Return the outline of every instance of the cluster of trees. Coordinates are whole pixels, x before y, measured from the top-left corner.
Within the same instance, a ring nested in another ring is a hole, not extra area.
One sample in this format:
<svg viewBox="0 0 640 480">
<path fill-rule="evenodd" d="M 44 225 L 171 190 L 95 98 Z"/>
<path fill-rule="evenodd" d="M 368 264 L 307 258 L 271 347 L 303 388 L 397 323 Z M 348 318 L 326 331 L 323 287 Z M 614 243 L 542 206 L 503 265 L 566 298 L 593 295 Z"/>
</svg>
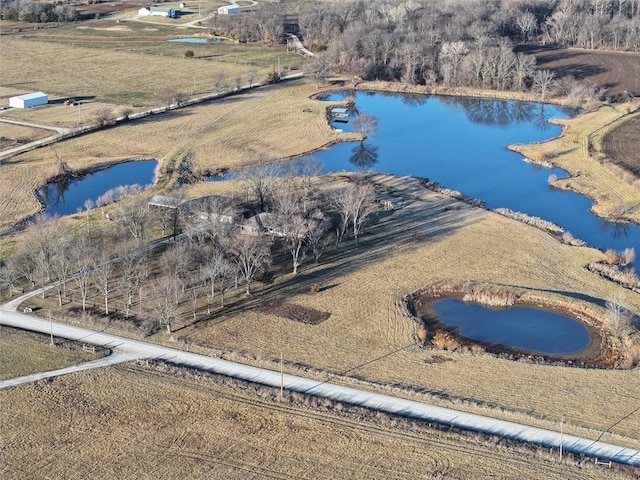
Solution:
<svg viewBox="0 0 640 480">
<path fill-rule="evenodd" d="M 282 41 L 284 32 L 284 18 L 283 9 L 277 5 L 263 5 L 260 9 L 247 14 L 235 15 L 217 15 L 216 13 L 208 19 L 208 29 L 211 34 L 232 38 L 242 43 L 255 42 L 260 42 L 268 44 L 277 44 Z"/>
<path fill-rule="evenodd" d="M 298 165 L 298 177 L 285 176 L 270 163 L 241 171 L 247 197 L 241 201 L 244 211 L 267 212 L 272 222 L 267 227 L 269 234 L 250 235 L 242 231 L 239 221 L 228 220 L 238 215 L 239 205 L 224 197 L 210 197 L 182 212 L 172 209 L 149 210 L 145 200 L 134 196 L 116 203 L 109 222 L 88 222 L 80 229 L 71 232 L 58 218 L 41 216 L 26 228 L 25 240 L 13 255 L 0 264 L 0 288 L 12 292 L 15 286 L 28 284 L 32 288 L 41 288 L 44 298 L 46 285 L 52 285 L 59 305 L 73 301 L 84 311 L 96 305 L 108 316 L 116 309 L 127 318 L 135 314 L 137 320 L 147 319 L 146 325 L 164 325 L 169 332 L 173 323 L 186 313 L 194 316 L 204 309 L 211 315 L 214 304 L 224 308 L 225 297 L 230 290 L 241 289 L 249 295 L 254 281 L 267 271 L 275 254 L 278 268 L 285 269 L 288 262 L 294 275 L 306 258 L 313 258 L 316 264 L 327 247 L 338 246 L 345 236 L 352 235 L 356 242 L 374 209 L 376 192 L 367 182 L 356 182 L 327 196 L 318 191 L 314 182 L 316 172 L 307 164 Z M 182 234 L 163 244 L 150 242 L 154 232 L 175 227 L 177 217 Z"/>
<path fill-rule="evenodd" d="M 470 85 L 486 88 L 523 90 L 548 83 L 544 77 L 535 79 L 535 58 L 518 51 L 514 46 L 525 42 L 536 41 L 567 47 L 640 51 L 640 0 L 452 0 L 407 0 L 402 2 L 386 0 L 315 2 L 299 7 L 298 16 L 300 33 L 307 45 L 319 55 L 305 67 L 308 73 L 319 81 L 331 71 L 337 71 L 367 80 L 378 79 L 416 84 Z M 245 41 L 275 43 L 283 41 L 285 14 L 281 8 L 267 7 L 254 12 L 233 16 L 216 16 L 211 19 L 210 30 Z"/>
<path fill-rule="evenodd" d="M 374 2 L 347 2 L 332 4 L 320 3 L 300 14 L 300 28 L 307 44 L 320 53 L 308 67 L 309 72 L 326 72 L 331 68 L 364 79 L 379 79 L 416 84 L 443 84 L 447 86 L 469 85 L 487 88 L 524 90 L 534 84 L 536 62 L 533 57 L 517 51 L 513 45 L 535 39 L 562 46 L 640 50 L 640 19 L 636 1 L 519 0 L 514 2 L 446 1 L 442 0 L 425 2 L 410 0 L 402 3 L 382 1 Z"/>
<path fill-rule="evenodd" d="M 78 12 L 71 6 L 62 2 L 41 2 L 34 0 L 3 0 L 0 4 L 0 17 L 2 20 L 27 22 L 34 23 L 59 22 L 71 22 L 77 20 L 79 16 Z"/>
</svg>

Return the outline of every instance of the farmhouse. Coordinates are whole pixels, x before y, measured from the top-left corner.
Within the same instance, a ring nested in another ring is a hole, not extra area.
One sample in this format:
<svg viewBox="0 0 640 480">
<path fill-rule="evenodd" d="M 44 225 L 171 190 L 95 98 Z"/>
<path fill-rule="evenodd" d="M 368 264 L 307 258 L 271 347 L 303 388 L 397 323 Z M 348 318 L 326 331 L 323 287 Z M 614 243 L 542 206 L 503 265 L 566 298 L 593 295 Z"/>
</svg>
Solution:
<svg viewBox="0 0 640 480">
<path fill-rule="evenodd" d="M 18 96 L 10 97 L 9 102 L 10 107 L 19 108 L 28 108 L 40 105 L 44 105 L 48 103 L 48 95 L 42 92 L 35 92 Z"/>
<path fill-rule="evenodd" d="M 227 5 L 226 6 L 222 6 L 218 8 L 217 12 L 218 14 L 227 15 L 238 14 L 240 10 L 238 5 Z"/>
<path fill-rule="evenodd" d="M 138 10 L 138 16 L 159 16 L 171 18 L 176 18 L 176 9 L 169 7 L 152 6 L 154 5 L 148 7 L 144 7 Z"/>
</svg>

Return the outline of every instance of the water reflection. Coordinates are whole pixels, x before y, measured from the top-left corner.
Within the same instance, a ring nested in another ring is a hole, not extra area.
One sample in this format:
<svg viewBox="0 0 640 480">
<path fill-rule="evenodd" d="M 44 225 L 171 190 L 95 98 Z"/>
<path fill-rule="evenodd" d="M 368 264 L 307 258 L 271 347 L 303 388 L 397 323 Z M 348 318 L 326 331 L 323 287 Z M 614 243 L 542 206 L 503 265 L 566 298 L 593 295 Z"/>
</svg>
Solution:
<svg viewBox="0 0 640 480">
<path fill-rule="evenodd" d="M 106 192 L 113 191 L 114 195 L 119 187 L 138 185 L 148 185 L 153 183 L 155 169 L 157 165 L 157 160 L 142 160 L 121 163 L 75 178 L 68 177 L 49 183 L 41 188 L 38 193 L 45 207 L 45 213 L 49 215 L 68 215 L 87 208 L 91 204 L 95 204 Z"/>
<path fill-rule="evenodd" d="M 481 342 L 488 342 L 548 354 L 569 354 L 577 352 L 587 346 L 590 340 L 589 332 L 582 323 L 571 318 L 548 311 L 525 307 L 514 307 L 503 309 L 490 308 L 474 303 L 468 303 L 455 299 L 445 299 L 434 302 L 432 306 L 440 322 L 446 325 L 455 327 L 459 334 L 467 338 Z"/>
<path fill-rule="evenodd" d="M 616 239 L 620 239 L 627 238 L 630 234 L 630 224 L 626 222 L 615 222 L 601 219 L 599 223 L 599 230 L 604 234 L 609 234 L 612 238 Z"/>
<path fill-rule="evenodd" d="M 348 161 L 361 170 L 370 170 L 378 161 L 378 147 L 369 142 L 361 141 L 351 150 L 351 155 Z"/>
<path fill-rule="evenodd" d="M 442 97 L 440 100 L 443 105 L 456 109 L 461 108 L 465 111 L 466 116 L 471 122 L 479 124 L 499 126 L 506 126 L 515 123 L 532 123 L 541 131 L 546 131 L 553 127 L 548 121 L 548 112 L 545 104 L 485 99 L 470 97 Z"/>
</svg>

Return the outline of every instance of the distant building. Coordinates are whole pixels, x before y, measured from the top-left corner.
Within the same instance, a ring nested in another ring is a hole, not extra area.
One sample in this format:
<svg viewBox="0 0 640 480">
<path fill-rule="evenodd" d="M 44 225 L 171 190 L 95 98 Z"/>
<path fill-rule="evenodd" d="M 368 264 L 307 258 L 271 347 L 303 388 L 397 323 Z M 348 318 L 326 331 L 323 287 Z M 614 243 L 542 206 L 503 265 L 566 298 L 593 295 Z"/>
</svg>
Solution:
<svg viewBox="0 0 640 480">
<path fill-rule="evenodd" d="M 144 7 L 138 10 L 138 16 L 159 16 L 171 18 L 173 19 L 176 18 L 176 11 L 174 8 L 168 7 L 152 6 Z"/>
<path fill-rule="evenodd" d="M 19 108 L 28 108 L 40 105 L 44 105 L 48 104 L 48 95 L 42 92 L 35 92 L 18 96 L 10 97 L 9 102 L 10 107 Z"/>
<path fill-rule="evenodd" d="M 218 8 L 217 13 L 223 15 L 228 15 L 237 14 L 241 11 L 240 10 L 239 6 L 235 5 L 227 5 Z"/>
</svg>

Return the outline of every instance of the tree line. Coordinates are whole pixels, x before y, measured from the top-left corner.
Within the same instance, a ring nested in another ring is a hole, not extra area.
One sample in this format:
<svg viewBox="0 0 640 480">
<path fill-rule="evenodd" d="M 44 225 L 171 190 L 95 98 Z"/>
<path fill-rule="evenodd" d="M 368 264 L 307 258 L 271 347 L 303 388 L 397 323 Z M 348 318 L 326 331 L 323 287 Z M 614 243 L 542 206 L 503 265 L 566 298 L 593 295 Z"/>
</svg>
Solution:
<svg viewBox="0 0 640 480">
<path fill-rule="evenodd" d="M 456 86 L 462 85 L 505 90 L 523 90 L 548 85 L 548 78 L 535 78 L 536 62 L 534 57 L 518 51 L 517 45 L 533 41 L 563 47 L 640 51 L 640 0 L 447 0 L 367 1 L 356 0 L 340 2 L 314 2 L 297 7 L 299 33 L 308 47 L 318 55 L 305 68 L 310 76 L 322 81 L 332 70 L 365 80 L 399 81 L 409 84 Z M 283 28 L 287 12 L 275 5 L 236 16 L 215 16 L 209 25 L 210 31 L 246 41 L 257 41 L 271 44 L 284 41 Z"/>
<path fill-rule="evenodd" d="M 33 23 L 60 22 L 72 22 L 78 20 L 79 16 L 78 11 L 68 4 L 61 2 L 41 2 L 34 0 L 3 0 L 0 3 L 0 19 L 8 21 L 17 21 Z"/>
</svg>

